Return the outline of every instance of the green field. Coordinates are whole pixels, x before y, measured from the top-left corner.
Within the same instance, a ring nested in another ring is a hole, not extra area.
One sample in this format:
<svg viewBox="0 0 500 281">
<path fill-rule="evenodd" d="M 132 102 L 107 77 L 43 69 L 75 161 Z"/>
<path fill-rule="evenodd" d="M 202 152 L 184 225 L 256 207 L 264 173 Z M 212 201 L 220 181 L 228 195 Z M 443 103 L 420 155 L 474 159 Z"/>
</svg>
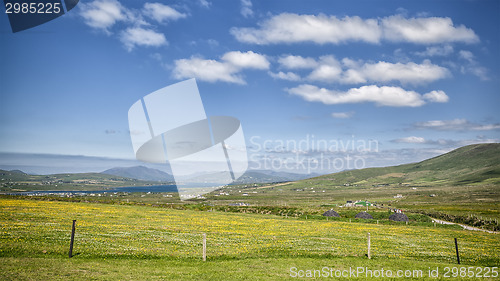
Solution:
<svg viewBox="0 0 500 281">
<path fill-rule="evenodd" d="M 500 234 L 465 230 L 461 226 L 433 224 L 431 217 L 498 231 L 500 215 L 500 143 L 468 146 L 422 162 L 392 167 L 348 171 L 294 182 L 265 184 L 245 184 L 228 186 L 197 199 L 181 201 L 175 193 L 133 193 L 109 192 L 98 195 L 0 196 L 0 280 L 274 280 L 293 279 L 294 275 L 313 274 L 314 279 L 329 279 L 340 273 L 340 279 L 368 280 L 380 275 L 383 270 L 395 275 L 380 280 L 440 280 L 459 279 L 498 280 L 497 272 L 500 265 Z M 13 172 L 4 172 L 2 183 L 5 189 L 11 191 L 23 186 L 29 189 L 48 188 L 57 184 L 67 188 L 96 190 L 104 187 L 132 183 L 130 179 L 106 178 L 94 174 L 34 176 Z M 367 207 L 345 207 L 347 200 L 367 200 L 377 205 L 367 208 L 374 220 L 353 219 L 355 215 Z M 409 218 L 409 223 L 388 221 L 392 208 L 402 208 Z M 74 257 L 68 257 L 72 220 L 77 222 Z M 207 236 L 207 261 L 202 261 L 202 234 Z M 340 218 L 326 218 L 321 215 L 330 208 L 340 213 Z M 454 239 L 458 240 L 461 264 L 457 264 Z M 368 232 L 371 240 L 371 260 L 367 256 Z M 396 277 L 397 273 L 410 274 L 401 278 Z"/>
<path fill-rule="evenodd" d="M 379 224 L 358 222 L 315 220 L 268 215 L 182 210 L 153 207 L 11 199 L 2 198 L 0 202 L 0 280 L 39 280 L 43 279 L 86 280 L 91 279 L 112 280 L 281 280 L 290 277 L 290 268 L 301 270 L 329 268 L 335 270 L 363 267 L 372 270 L 421 270 L 426 277 L 429 269 L 438 268 L 443 281 L 445 267 L 457 267 L 453 238 L 458 238 L 462 267 L 498 267 L 500 263 L 500 240 L 497 234 L 463 230 L 455 227 L 397 223 L 391 224 Z M 72 219 L 78 220 L 73 258 L 68 258 L 68 253 Z M 202 232 L 207 234 L 207 262 L 202 262 Z M 371 235 L 372 259 L 367 260 L 367 232 Z M 356 280 L 366 280 L 366 276 L 361 274 Z"/>
<path fill-rule="evenodd" d="M 283 206 L 300 208 L 303 213 L 320 214 L 330 207 L 340 210 L 339 206 L 345 205 L 346 201 L 365 200 L 375 203 L 380 207 L 403 209 L 407 212 L 423 213 L 434 217 L 486 228 L 492 230 L 500 231 L 500 143 L 491 143 L 466 146 L 447 153 L 421 162 L 390 167 L 361 169 L 336 173 L 289 183 L 228 186 L 222 190 L 225 195 L 219 195 L 215 192 L 207 196 L 206 202 L 216 205 L 226 205 L 230 203 L 237 202 L 260 206 Z M 394 198 L 399 194 L 401 198 Z"/>
</svg>

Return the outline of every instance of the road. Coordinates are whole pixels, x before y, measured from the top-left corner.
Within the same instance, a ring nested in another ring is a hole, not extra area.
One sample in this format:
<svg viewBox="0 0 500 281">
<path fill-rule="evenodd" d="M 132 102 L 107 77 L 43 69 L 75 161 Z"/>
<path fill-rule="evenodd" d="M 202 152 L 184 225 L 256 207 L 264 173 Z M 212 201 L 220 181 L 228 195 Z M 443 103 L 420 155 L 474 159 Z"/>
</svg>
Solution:
<svg viewBox="0 0 500 281">
<path fill-rule="evenodd" d="M 496 234 L 500 233 L 500 232 L 490 231 L 491 230 L 486 230 L 479 228 L 466 225 L 450 222 L 437 219 L 433 218 L 431 218 L 433 222 L 435 222 L 441 224 L 446 224 L 448 225 L 455 224 L 460 226 L 467 230 L 480 231 L 491 233 L 495 233 Z"/>
</svg>

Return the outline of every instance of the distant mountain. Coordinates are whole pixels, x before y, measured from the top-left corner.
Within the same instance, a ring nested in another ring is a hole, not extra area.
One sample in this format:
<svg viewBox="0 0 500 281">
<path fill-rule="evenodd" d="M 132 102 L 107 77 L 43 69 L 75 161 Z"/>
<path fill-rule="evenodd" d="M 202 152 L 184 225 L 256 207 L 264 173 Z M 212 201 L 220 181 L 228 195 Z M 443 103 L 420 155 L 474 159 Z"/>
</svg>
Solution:
<svg viewBox="0 0 500 281">
<path fill-rule="evenodd" d="M 396 185 L 400 184 L 415 185 L 459 185 L 482 184 L 500 184 L 500 143 L 489 143 L 487 144 L 478 144 L 465 146 L 439 156 L 416 163 L 388 167 L 354 170 L 325 175 L 307 180 L 304 182 L 322 182 L 326 185 L 345 185 L 345 184 L 362 186 L 373 185 Z"/>
<path fill-rule="evenodd" d="M 159 185 L 158 181 L 148 181 L 135 179 L 113 175 L 98 173 L 72 173 L 60 174 L 38 175 L 28 174 L 18 170 L 9 171 L 0 169 L 0 192 L 9 192 L 51 190 L 70 191 L 84 190 L 88 191 L 95 190 L 103 190 L 114 187 L 146 186 L 155 185 Z"/>
<path fill-rule="evenodd" d="M 286 172 L 282 172 L 262 170 L 248 170 L 237 180 L 233 183 L 236 184 L 265 183 L 294 181 L 308 178 L 318 176 L 318 174 L 299 174 Z M 185 179 L 187 181 L 201 183 L 220 183 L 220 178 L 224 176 L 222 173 L 214 173 L 212 174 L 200 175 Z"/>
<path fill-rule="evenodd" d="M 10 170 L 11 173 L 19 174 L 23 175 L 27 175 L 28 174 L 22 171 L 17 169 L 15 170 Z"/>
<path fill-rule="evenodd" d="M 141 180 L 152 181 L 158 181 L 169 182 L 174 181 L 174 177 L 169 174 L 159 170 L 150 168 L 143 166 L 136 166 L 132 167 L 118 167 L 106 170 L 100 173 L 105 174 L 112 175 L 129 178 Z"/>
</svg>

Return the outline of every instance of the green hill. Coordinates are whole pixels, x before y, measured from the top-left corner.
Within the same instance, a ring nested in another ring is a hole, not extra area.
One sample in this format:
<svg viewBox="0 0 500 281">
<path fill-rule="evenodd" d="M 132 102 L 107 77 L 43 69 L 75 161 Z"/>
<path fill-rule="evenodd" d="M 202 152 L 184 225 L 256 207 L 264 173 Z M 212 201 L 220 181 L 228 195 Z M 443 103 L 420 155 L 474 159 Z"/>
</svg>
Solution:
<svg viewBox="0 0 500 281">
<path fill-rule="evenodd" d="M 462 147 L 447 153 L 421 162 L 389 167 L 355 170 L 326 175 L 306 180 L 307 182 L 316 181 L 324 181 L 328 186 L 335 185 L 359 185 L 363 186 L 370 185 L 457 185 L 484 184 L 500 184 L 500 143 L 491 143 L 489 144 L 478 144 Z"/>
<path fill-rule="evenodd" d="M 74 174 L 70 173 L 64 174 L 40 175 L 32 175 L 16 170 L 12 171 L 0 170 L 0 192 L 54 190 L 74 191 L 81 190 L 100 190 L 115 187 L 158 185 L 158 181 L 146 181 L 123 177 L 98 173 L 78 173 Z"/>
</svg>

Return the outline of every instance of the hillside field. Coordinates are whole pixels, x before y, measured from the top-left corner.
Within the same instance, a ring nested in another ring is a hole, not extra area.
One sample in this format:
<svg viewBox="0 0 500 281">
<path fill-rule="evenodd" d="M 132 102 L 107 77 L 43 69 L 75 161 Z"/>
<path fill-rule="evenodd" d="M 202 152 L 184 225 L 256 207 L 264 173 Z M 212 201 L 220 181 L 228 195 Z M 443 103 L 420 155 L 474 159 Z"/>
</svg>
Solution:
<svg viewBox="0 0 500 281">
<path fill-rule="evenodd" d="M 421 270 L 424 277 L 428 276 L 429 270 L 439 269 L 439 277 L 434 280 L 449 280 L 443 276 L 447 266 L 448 271 L 457 266 L 453 239 L 458 238 L 462 268 L 471 267 L 475 271 L 485 267 L 498 267 L 500 263 L 500 240 L 497 234 L 463 230 L 455 226 L 450 226 L 395 223 L 391 225 L 357 222 L 315 220 L 267 215 L 181 210 L 143 206 L 132 206 L 14 199 L 2 198 L 0 202 L 0 279 L 5 280 L 93 280 L 282 280 L 291 277 L 291 270 L 321 270 L 325 267 L 335 270 L 347 270 L 358 267 L 373 270 L 389 270 L 395 274 L 398 270 Z M 68 258 L 71 225 L 74 218 L 77 222 L 74 251 L 74 257 Z M 207 234 L 207 262 L 202 262 L 202 232 Z M 367 259 L 367 232 L 371 235 L 371 260 Z M 366 276 L 362 274 L 356 278 L 352 276 L 343 279 L 367 280 Z M 492 277 L 480 280 L 498 280 Z M 423 280 L 421 276 L 413 280 Z"/>
</svg>

